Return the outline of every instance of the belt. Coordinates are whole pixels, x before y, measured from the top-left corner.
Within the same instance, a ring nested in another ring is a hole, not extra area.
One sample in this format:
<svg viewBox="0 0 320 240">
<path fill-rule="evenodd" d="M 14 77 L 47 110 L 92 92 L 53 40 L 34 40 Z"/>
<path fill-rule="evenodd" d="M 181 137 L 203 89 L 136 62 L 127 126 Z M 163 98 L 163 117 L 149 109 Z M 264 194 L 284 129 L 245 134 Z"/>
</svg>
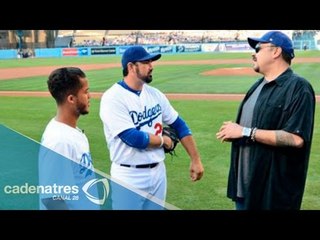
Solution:
<svg viewBox="0 0 320 240">
<path fill-rule="evenodd" d="M 120 166 L 122 166 L 132 168 L 152 168 L 156 167 L 159 163 L 151 163 L 153 164 L 148 164 L 136 165 L 120 164 Z"/>
</svg>

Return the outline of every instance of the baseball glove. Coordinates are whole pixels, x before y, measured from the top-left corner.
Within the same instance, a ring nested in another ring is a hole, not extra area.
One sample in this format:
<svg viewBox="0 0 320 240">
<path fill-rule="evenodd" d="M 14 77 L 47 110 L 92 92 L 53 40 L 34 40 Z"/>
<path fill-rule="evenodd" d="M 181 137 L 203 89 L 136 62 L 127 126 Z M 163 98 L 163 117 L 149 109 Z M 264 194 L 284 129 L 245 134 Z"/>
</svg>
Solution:
<svg viewBox="0 0 320 240">
<path fill-rule="evenodd" d="M 171 155 L 175 154 L 175 149 L 180 140 L 179 141 L 178 135 L 175 129 L 172 128 L 168 126 L 164 126 L 166 127 L 163 127 L 162 135 L 164 136 L 168 136 L 172 141 L 172 145 L 170 149 L 163 147 L 165 152 L 165 153 L 169 153 Z"/>
</svg>

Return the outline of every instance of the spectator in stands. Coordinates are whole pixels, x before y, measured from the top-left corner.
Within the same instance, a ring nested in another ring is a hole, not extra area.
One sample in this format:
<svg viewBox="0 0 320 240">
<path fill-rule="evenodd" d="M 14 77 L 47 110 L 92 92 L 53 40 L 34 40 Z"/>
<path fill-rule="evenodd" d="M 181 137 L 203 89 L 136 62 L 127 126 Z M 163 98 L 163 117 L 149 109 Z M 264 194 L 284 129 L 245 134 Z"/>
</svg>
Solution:
<svg viewBox="0 0 320 240">
<path fill-rule="evenodd" d="M 308 50 L 307 49 L 307 45 L 308 44 L 304 43 L 303 48 L 304 51 Z"/>
<path fill-rule="evenodd" d="M 19 59 L 23 57 L 23 53 L 22 49 L 18 49 L 17 54 L 17 58 Z"/>
<path fill-rule="evenodd" d="M 68 46 L 69 48 L 73 47 L 73 39 L 71 38 L 69 43 Z"/>
<path fill-rule="evenodd" d="M 239 41 L 239 36 L 240 36 L 239 32 L 236 32 L 234 40 L 237 41 Z"/>
</svg>

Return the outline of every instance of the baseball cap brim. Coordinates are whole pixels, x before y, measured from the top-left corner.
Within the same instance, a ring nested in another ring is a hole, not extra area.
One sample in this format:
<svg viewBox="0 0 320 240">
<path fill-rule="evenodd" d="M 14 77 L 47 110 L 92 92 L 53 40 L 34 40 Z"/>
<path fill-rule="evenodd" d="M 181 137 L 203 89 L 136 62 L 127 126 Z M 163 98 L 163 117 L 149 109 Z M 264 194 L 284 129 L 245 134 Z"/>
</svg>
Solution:
<svg viewBox="0 0 320 240">
<path fill-rule="evenodd" d="M 254 48 L 255 48 L 258 43 L 269 43 L 269 41 L 264 40 L 260 38 L 248 38 L 248 42 L 251 47 Z"/>
<path fill-rule="evenodd" d="M 161 54 L 150 54 L 145 57 L 137 60 L 135 60 L 139 62 L 144 61 L 148 61 L 150 60 L 155 61 L 161 58 Z"/>
</svg>

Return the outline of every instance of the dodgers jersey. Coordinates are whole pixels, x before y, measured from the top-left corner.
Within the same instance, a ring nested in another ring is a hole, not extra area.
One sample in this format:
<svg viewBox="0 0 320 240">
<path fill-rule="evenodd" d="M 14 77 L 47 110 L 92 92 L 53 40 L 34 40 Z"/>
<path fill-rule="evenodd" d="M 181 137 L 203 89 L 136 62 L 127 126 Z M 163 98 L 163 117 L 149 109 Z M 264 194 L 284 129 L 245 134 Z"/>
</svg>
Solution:
<svg viewBox="0 0 320 240">
<path fill-rule="evenodd" d="M 153 134 L 158 135 L 162 135 L 162 127 L 164 123 L 168 125 L 173 123 L 177 119 L 178 115 L 164 94 L 157 89 L 145 83 L 139 96 L 135 93 L 125 88 L 116 82 L 112 87 L 105 91 L 101 98 L 100 109 L 100 117 L 102 121 L 105 135 L 110 154 L 111 161 L 120 164 L 125 164 L 134 165 L 154 163 L 163 161 L 165 158 L 165 154 L 163 148 L 151 148 L 141 149 L 130 147 L 119 138 L 118 134 L 128 129 L 133 128 Z"/>
<path fill-rule="evenodd" d="M 95 177 L 89 146 L 88 140 L 85 134 L 78 128 L 71 127 L 66 124 L 57 121 L 53 118 L 48 124 L 42 136 L 41 142 L 42 148 L 39 155 L 39 185 L 45 186 L 48 190 L 40 198 L 47 198 L 51 197 L 56 198 L 63 198 L 66 202 L 69 209 L 96 209 L 97 206 L 89 201 L 85 196 L 82 190 L 83 185 L 93 178 Z M 97 189 L 91 189 L 93 195 L 98 196 Z M 47 209 L 42 204 L 40 200 L 40 209 Z"/>
</svg>

